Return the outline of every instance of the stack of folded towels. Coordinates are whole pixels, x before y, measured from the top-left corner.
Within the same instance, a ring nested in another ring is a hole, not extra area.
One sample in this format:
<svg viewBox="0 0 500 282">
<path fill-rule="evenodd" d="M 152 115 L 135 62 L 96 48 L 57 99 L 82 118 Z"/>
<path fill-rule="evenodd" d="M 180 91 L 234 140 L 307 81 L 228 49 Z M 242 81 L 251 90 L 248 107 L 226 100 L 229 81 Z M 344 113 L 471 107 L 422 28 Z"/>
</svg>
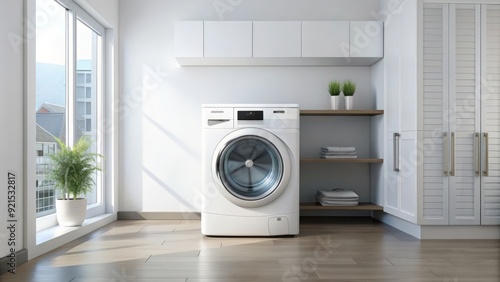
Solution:
<svg viewBox="0 0 500 282">
<path fill-rule="evenodd" d="M 359 202 L 359 196 L 354 192 L 349 190 L 345 190 L 340 188 L 337 188 L 329 191 L 325 190 L 318 190 L 316 197 L 317 201 L 323 206 L 357 206 Z"/>
<path fill-rule="evenodd" d="M 352 147 L 344 146 L 324 146 L 326 147 L 321 147 L 321 158 L 325 159 L 332 158 L 357 158 L 357 155 L 356 148 L 351 146 Z"/>
</svg>

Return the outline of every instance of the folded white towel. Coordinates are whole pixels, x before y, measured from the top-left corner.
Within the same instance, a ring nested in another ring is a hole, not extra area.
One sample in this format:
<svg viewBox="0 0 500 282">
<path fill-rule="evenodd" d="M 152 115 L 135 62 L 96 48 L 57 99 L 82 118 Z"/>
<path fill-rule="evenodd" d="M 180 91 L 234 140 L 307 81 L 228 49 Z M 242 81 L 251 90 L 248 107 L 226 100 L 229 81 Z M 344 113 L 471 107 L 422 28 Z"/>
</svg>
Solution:
<svg viewBox="0 0 500 282">
<path fill-rule="evenodd" d="M 322 149 L 321 150 L 327 151 L 342 152 L 349 152 L 356 151 L 356 148 L 351 146 L 324 146 L 320 148 Z"/>
<path fill-rule="evenodd" d="M 334 156 L 330 155 L 322 155 L 321 157 L 322 159 L 326 159 L 343 158 L 357 158 L 357 155 L 332 155 Z"/>
<path fill-rule="evenodd" d="M 345 190 L 338 188 L 337 189 L 331 190 L 321 190 L 317 191 L 317 195 L 321 197 L 334 198 L 342 199 L 349 198 L 359 198 L 359 196 L 353 191 L 349 190 Z"/>
<path fill-rule="evenodd" d="M 345 201 L 331 200 L 326 200 L 318 196 L 317 197 L 317 201 L 323 206 L 356 206 L 359 204 L 358 200 Z"/>
<path fill-rule="evenodd" d="M 355 155 L 358 153 L 355 151 L 353 152 L 321 152 L 321 155 Z"/>
</svg>

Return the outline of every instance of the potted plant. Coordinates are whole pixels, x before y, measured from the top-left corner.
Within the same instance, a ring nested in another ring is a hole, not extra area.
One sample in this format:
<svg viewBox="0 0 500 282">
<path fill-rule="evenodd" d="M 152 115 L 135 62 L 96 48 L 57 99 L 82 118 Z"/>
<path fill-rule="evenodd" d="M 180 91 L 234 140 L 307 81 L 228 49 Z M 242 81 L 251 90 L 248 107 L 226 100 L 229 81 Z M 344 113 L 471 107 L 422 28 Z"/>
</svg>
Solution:
<svg viewBox="0 0 500 282">
<path fill-rule="evenodd" d="M 60 147 L 59 151 L 49 156 L 52 162 L 52 168 L 49 174 L 49 178 L 55 182 L 55 187 L 61 190 L 61 198 L 56 200 L 56 213 L 58 222 L 60 226 L 78 226 L 82 224 L 85 219 L 87 203 L 86 197 L 78 198 L 91 191 L 95 183 L 93 178 L 93 174 L 101 169 L 97 163 L 97 159 L 103 156 L 88 151 L 92 144 L 87 136 L 82 136 L 74 145 L 72 148 L 63 143 L 60 139 L 55 138 Z"/>
<path fill-rule="evenodd" d="M 356 88 L 356 84 L 351 80 L 345 80 L 342 86 L 342 91 L 345 97 L 345 106 L 346 110 L 352 110 L 353 108 L 353 96 L 355 92 Z"/>
<path fill-rule="evenodd" d="M 342 85 L 341 84 L 339 81 L 330 81 L 328 86 L 328 90 L 330 94 L 331 98 L 331 106 L 332 110 L 338 110 L 339 108 L 339 102 Z"/>
</svg>

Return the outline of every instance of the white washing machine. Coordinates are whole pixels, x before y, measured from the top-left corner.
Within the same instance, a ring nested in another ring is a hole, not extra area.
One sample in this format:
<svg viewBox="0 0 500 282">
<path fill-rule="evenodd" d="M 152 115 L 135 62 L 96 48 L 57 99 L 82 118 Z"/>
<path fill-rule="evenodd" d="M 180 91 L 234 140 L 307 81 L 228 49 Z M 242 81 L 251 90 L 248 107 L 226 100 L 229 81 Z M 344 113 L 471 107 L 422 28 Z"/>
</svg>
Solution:
<svg viewBox="0 0 500 282">
<path fill-rule="evenodd" d="M 299 105 L 246 105 L 202 105 L 203 130 L 202 151 L 202 180 L 204 201 L 202 209 L 201 226 L 202 234 L 212 236 L 263 236 L 296 235 L 299 231 Z"/>
</svg>

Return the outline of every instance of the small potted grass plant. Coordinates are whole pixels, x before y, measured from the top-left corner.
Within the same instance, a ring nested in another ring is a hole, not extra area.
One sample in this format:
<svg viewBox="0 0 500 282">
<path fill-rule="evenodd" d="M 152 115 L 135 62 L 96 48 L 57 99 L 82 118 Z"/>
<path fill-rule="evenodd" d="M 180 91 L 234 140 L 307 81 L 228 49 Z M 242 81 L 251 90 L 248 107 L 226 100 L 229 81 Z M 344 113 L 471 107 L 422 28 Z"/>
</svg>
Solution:
<svg viewBox="0 0 500 282">
<path fill-rule="evenodd" d="M 56 213 L 58 222 L 60 226 L 78 226 L 82 224 L 85 219 L 86 214 L 87 202 L 85 194 L 91 191 L 95 183 L 94 178 L 95 172 L 102 170 L 97 163 L 97 159 L 102 157 L 101 155 L 88 151 L 92 144 L 88 137 L 82 136 L 74 145 L 72 148 L 63 143 L 60 139 L 55 138 L 60 147 L 58 152 L 48 155 L 51 161 L 52 167 L 49 178 L 55 182 L 55 187 L 61 190 L 61 198 L 56 200 Z"/>
<path fill-rule="evenodd" d="M 330 94 L 331 100 L 331 106 L 332 110 L 339 110 L 340 94 L 342 90 L 342 84 L 338 81 L 330 81 L 328 85 L 328 90 Z"/>
<path fill-rule="evenodd" d="M 353 96 L 355 92 L 356 88 L 356 84 L 351 80 L 345 80 L 342 86 L 342 91 L 345 97 L 345 106 L 346 110 L 352 110 L 353 108 Z"/>
</svg>

